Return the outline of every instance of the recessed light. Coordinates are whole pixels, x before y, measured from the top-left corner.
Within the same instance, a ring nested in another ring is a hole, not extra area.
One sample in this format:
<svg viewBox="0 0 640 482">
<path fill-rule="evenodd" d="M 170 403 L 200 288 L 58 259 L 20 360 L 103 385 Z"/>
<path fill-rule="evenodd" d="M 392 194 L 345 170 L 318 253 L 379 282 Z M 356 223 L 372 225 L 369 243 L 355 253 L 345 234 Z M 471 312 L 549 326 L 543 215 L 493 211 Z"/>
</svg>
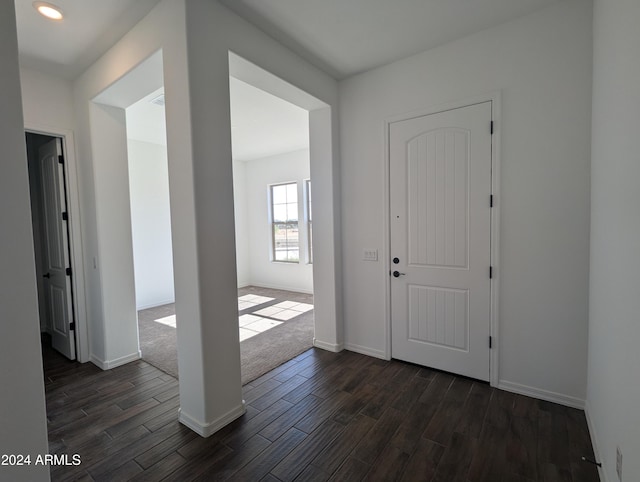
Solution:
<svg viewBox="0 0 640 482">
<path fill-rule="evenodd" d="M 58 7 L 52 4 L 44 2 L 37 1 L 33 3 L 34 8 L 42 15 L 50 19 L 55 20 L 63 20 L 63 15 L 62 10 Z"/>
</svg>

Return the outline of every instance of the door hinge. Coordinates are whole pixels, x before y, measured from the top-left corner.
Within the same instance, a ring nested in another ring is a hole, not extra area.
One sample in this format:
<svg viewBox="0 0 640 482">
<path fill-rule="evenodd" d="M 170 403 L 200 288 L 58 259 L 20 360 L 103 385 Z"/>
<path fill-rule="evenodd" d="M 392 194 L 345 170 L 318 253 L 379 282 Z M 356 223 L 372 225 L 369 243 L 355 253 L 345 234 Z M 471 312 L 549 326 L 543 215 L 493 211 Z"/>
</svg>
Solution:
<svg viewBox="0 0 640 482">
<path fill-rule="evenodd" d="M 76 326 L 75 322 L 71 322 L 69 326 L 69 329 L 75 331 L 76 327 Z"/>
<path fill-rule="evenodd" d="M 68 221 L 68 214 L 67 212 L 63 212 L 62 215 L 62 220 L 64 221 Z"/>
<path fill-rule="evenodd" d="M 493 135 L 494 133 L 494 121 L 491 121 L 490 124 L 490 134 Z"/>
<path fill-rule="evenodd" d="M 67 276 L 71 276 L 72 274 L 72 270 L 70 267 L 65 269 L 66 273 Z"/>
<path fill-rule="evenodd" d="M 58 160 L 60 164 L 64 164 L 64 159 L 63 155 L 58 155 Z"/>
<path fill-rule="evenodd" d="M 492 346 L 492 336 L 489 336 L 489 347 L 491 350 Z"/>
<path fill-rule="evenodd" d="M 490 207 L 492 208 L 494 205 L 494 197 L 492 193 L 490 196 Z"/>
<path fill-rule="evenodd" d="M 493 268 L 491 265 L 489 268 L 489 278 L 492 279 L 493 277 Z"/>
</svg>

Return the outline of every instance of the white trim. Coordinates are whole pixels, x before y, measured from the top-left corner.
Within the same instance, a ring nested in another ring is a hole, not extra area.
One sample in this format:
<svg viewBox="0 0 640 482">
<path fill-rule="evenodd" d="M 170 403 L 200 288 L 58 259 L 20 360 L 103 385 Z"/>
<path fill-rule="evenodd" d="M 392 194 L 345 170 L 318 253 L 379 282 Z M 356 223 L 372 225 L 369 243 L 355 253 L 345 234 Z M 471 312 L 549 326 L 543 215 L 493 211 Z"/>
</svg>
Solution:
<svg viewBox="0 0 640 482">
<path fill-rule="evenodd" d="M 385 360 L 390 360 L 390 358 L 386 356 L 385 350 L 378 350 L 355 344 L 345 343 L 344 346 L 346 350 L 377 358 Z"/>
<path fill-rule="evenodd" d="M 383 253 L 384 273 L 387 278 L 385 285 L 384 306 L 384 314 L 386 318 L 385 329 L 384 359 L 390 360 L 392 356 L 392 346 L 391 325 L 392 321 L 391 306 L 391 278 L 386 274 L 391 272 L 390 262 L 391 252 L 390 203 L 390 125 L 393 119 L 385 119 L 383 123 L 384 133 L 384 186 L 383 190 L 384 194 L 383 225 L 384 232 L 387 235 L 383 237 L 382 253 Z"/>
<path fill-rule="evenodd" d="M 65 168 L 68 201 L 67 210 L 69 218 L 69 228 L 70 234 L 69 239 L 73 271 L 72 281 L 73 287 L 73 298 L 76 327 L 75 333 L 76 341 L 76 357 L 79 362 L 84 363 L 91 360 L 87 311 L 83 246 L 82 233 L 82 224 L 80 196 L 78 177 L 78 165 L 76 159 L 76 149 L 73 131 L 67 129 L 50 126 L 34 124 L 25 124 L 24 129 L 27 132 L 61 138 L 63 145 L 63 151 L 65 158 L 64 170 Z"/>
<path fill-rule="evenodd" d="M 334 344 L 322 341 L 315 338 L 313 340 L 313 346 L 322 349 L 333 352 L 339 352 L 343 350 L 344 349 L 344 345 L 342 343 Z"/>
<path fill-rule="evenodd" d="M 504 380 L 498 382 L 497 388 L 507 391 L 559 404 L 570 407 L 584 410 L 585 405 L 585 401 L 579 398 L 563 394 L 542 389 Z"/>
<path fill-rule="evenodd" d="M 493 206 L 491 210 L 491 263 L 492 267 L 491 292 L 491 306 L 490 335 L 492 339 L 492 347 L 490 351 L 490 386 L 497 386 L 499 382 L 499 356 L 500 352 L 499 321 L 500 261 L 500 244 L 501 192 L 500 188 L 501 144 L 501 92 L 493 92 L 491 97 L 492 103 L 492 119 L 493 123 L 492 148 L 492 184 Z"/>
<path fill-rule="evenodd" d="M 311 179 L 309 178 L 302 179 L 303 201 L 303 221 L 305 225 L 305 230 L 304 230 L 306 239 L 305 265 L 312 265 L 312 220 L 309 215 L 310 209 L 309 209 L 312 205 L 310 193 Z"/>
<path fill-rule="evenodd" d="M 587 399 L 584 405 L 584 410 L 588 429 L 593 448 L 594 456 L 595 461 L 604 463 L 601 457 L 595 426 L 591 418 L 590 413 L 590 405 Z M 606 472 L 603 467 L 598 467 L 599 479 L 603 482 L 609 482 Z"/>
<path fill-rule="evenodd" d="M 97 366 L 99 368 L 103 370 L 107 370 L 106 362 L 105 362 L 99 358 L 95 355 L 92 354 L 90 358 L 90 362 Z"/>
<path fill-rule="evenodd" d="M 268 206 L 269 210 L 268 215 L 271 242 L 270 243 L 271 252 L 270 257 L 270 262 L 275 263 L 295 265 L 301 264 L 300 247 L 298 248 L 299 252 L 299 257 L 298 261 L 292 261 L 276 260 L 276 244 L 274 232 L 274 223 L 275 225 L 274 215 L 273 187 L 295 185 L 296 187 L 296 203 L 298 206 L 298 219 L 299 217 L 299 208 L 300 204 L 298 198 L 299 192 L 298 180 L 292 181 L 276 182 L 267 185 L 268 189 Z M 298 223 L 298 231 L 300 227 L 299 218 L 296 222 Z M 285 204 L 289 205 L 288 198 Z"/>
<path fill-rule="evenodd" d="M 137 352 L 114 359 L 105 361 L 92 354 L 90 360 L 90 361 L 103 370 L 109 370 L 142 358 L 141 351 L 138 350 Z"/>
<path fill-rule="evenodd" d="M 175 299 L 176 298 L 160 302 L 155 302 L 152 304 L 148 305 L 144 305 L 136 308 L 137 311 L 139 311 L 157 307 L 175 303 Z"/>
<path fill-rule="evenodd" d="M 278 285 L 270 283 L 257 283 L 251 282 L 243 287 L 247 287 L 254 286 L 252 287 L 271 289 L 281 290 L 307 294 L 314 294 L 313 290 L 309 290 L 301 289 L 298 287 L 292 286 Z M 291 263 L 281 263 L 284 264 L 293 264 Z"/>
<path fill-rule="evenodd" d="M 489 333 L 492 338 L 493 345 L 490 351 L 490 365 L 489 369 L 490 383 L 492 387 L 499 387 L 499 354 L 500 350 L 499 337 L 499 274 L 500 194 L 501 98 L 501 91 L 494 91 L 489 93 L 420 109 L 413 111 L 388 117 L 383 121 L 384 153 L 384 163 L 384 229 L 387 234 L 384 238 L 383 248 L 384 258 L 384 273 L 390 272 L 390 225 L 389 221 L 390 209 L 390 145 L 389 141 L 390 127 L 392 123 L 483 103 L 491 102 L 494 131 L 491 141 L 492 145 L 492 191 L 494 202 L 491 214 L 491 264 L 493 268 L 493 277 L 490 281 L 491 285 L 491 315 Z M 385 359 L 391 359 L 392 355 L 391 344 L 391 280 L 389 277 L 385 284 Z"/>
<path fill-rule="evenodd" d="M 212 435 L 219 430 L 235 420 L 245 414 L 246 410 L 245 403 L 243 399 L 241 404 L 211 422 L 203 422 L 188 414 L 181 408 L 178 409 L 178 418 L 179 422 L 186 426 L 201 436 L 206 438 Z"/>
</svg>

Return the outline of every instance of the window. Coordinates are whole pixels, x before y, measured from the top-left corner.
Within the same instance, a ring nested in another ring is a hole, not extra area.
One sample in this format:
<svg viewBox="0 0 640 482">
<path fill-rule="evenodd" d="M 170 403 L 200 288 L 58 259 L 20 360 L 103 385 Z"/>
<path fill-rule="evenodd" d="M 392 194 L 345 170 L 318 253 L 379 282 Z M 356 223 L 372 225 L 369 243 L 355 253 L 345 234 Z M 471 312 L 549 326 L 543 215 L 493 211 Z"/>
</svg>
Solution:
<svg viewBox="0 0 640 482">
<path fill-rule="evenodd" d="M 289 183 L 270 186 L 271 202 L 271 209 L 273 261 L 288 262 L 299 262 L 299 242 L 298 219 L 298 201 L 297 182 Z"/>
<path fill-rule="evenodd" d="M 305 209 L 307 229 L 308 257 L 308 261 L 310 264 L 313 263 L 312 230 L 312 214 L 311 191 L 311 180 L 305 180 Z"/>
</svg>

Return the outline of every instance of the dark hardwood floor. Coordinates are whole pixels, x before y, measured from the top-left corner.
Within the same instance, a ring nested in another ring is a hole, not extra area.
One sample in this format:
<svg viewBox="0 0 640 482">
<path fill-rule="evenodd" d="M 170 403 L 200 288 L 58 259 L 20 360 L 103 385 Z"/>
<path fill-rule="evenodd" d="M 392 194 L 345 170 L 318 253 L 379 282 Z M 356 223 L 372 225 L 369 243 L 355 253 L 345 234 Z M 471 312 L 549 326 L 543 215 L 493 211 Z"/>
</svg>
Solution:
<svg viewBox="0 0 640 482">
<path fill-rule="evenodd" d="M 44 357 L 50 452 L 58 454 L 80 454 L 81 465 L 52 467 L 52 481 L 199 480 L 298 481 L 418 480 L 438 482 L 470 481 L 511 482 L 549 481 L 588 482 L 599 480 L 595 467 L 579 459 L 593 454 L 583 412 L 490 388 L 487 384 L 396 361 L 387 362 L 345 351 L 335 354 L 313 348 L 243 387 L 248 413 L 206 440 L 177 422 L 178 385 L 175 379 L 141 360 L 104 372 L 91 364 L 71 363 L 49 348 L 43 348 Z"/>
</svg>

